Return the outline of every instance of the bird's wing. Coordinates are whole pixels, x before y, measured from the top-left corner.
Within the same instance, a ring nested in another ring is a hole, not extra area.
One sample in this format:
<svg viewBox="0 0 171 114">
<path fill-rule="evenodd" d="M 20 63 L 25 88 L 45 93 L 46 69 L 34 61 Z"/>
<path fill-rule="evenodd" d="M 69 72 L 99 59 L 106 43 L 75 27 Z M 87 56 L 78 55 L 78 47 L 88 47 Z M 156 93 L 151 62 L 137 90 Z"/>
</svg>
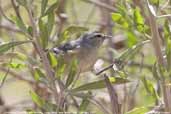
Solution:
<svg viewBox="0 0 171 114">
<path fill-rule="evenodd" d="M 71 54 L 69 53 L 73 54 L 78 52 L 80 48 L 80 40 L 74 40 L 76 41 L 72 41 L 64 44 L 58 47 L 56 47 L 52 49 L 53 51 L 56 55 L 64 54 L 68 53 L 66 54 Z"/>
</svg>

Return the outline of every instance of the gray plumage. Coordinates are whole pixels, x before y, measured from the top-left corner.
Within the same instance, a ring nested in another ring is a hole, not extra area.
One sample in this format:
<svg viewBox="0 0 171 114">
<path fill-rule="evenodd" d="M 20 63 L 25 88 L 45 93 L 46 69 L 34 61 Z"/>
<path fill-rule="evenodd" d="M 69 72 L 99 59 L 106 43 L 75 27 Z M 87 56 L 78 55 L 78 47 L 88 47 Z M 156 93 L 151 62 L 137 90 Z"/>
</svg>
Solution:
<svg viewBox="0 0 171 114">
<path fill-rule="evenodd" d="M 92 32 L 90 33 L 86 33 L 76 40 L 71 41 L 61 45 L 62 46 L 56 47 L 52 49 L 54 53 L 58 56 L 58 55 L 62 55 L 63 56 L 66 63 L 69 64 L 73 59 L 77 59 L 79 64 L 78 65 L 79 70 L 82 72 L 84 72 L 90 70 L 95 63 L 97 59 L 98 51 L 99 48 L 103 42 L 105 38 L 107 38 L 109 37 L 101 33 L 97 32 Z"/>
</svg>

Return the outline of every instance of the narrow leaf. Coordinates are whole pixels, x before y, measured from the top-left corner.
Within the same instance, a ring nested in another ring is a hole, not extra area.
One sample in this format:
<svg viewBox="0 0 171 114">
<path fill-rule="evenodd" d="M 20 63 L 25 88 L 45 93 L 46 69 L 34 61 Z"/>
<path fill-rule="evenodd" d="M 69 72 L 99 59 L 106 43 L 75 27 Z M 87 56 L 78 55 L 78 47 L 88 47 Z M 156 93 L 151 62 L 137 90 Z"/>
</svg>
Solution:
<svg viewBox="0 0 171 114">
<path fill-rule="evenodd" d="M 77 61 L 78 60 L 74 59 L 71 64 L 70 67 L 69 73 L 68 76 L 66 83 L 66 87 L 68 87 L 73 81 L 76 75 L 77 71 Z"/>
<path fill-rule="evenodd" d="M 106 88 L 106 86 L 104 80 L 105 79 L 93 82 L 88 83 L 80 86 L 71 90 L 73 92 L 84 91 L 93 90 Z M 119 84 L 128 83 L 129 81 L 130 80 L 126 79 L 115 77 L 117 78 L 112 77 L 112 81 L 110 80 L 112 84 Z"/>
<path fill-rule="evenodd" d="M 125 114 L 144 114 L 150 110 L 149 108 L 145 107 L 137 107 L 139 108 L 135 108 Z"/>
<path fill-rule="evenodd" d="M 39 18 L 39 26 L 40 32 L 41 42 L 44 49 L 47 47 L 48 43 L 48 29 L 46 25 L 41 18 L 40 20 Z"/>
<path fill-rule="evenodd" d="M 131 47 L 137 43 L 137 38 L 135 34 L 134 35 L 133 31 L 130 31 L 126 32 L 128 38 L 127 39 L 127 46 L 130 47 Z"/>
<path fill-rule="evenodd" d="M 137 7 L 134 11 L 134 21 L 136 25 L 137 30 L 141 32 L 144 30 L 144 20 L 142 15 L 141 14 L 139 9 Z"/>
<path fill-rule="evenodd" d="M 36 81 L 40 81 L 40 79 L 41 77 L 45 77 L 45 74 L 38 68 L 34 68 L 34 77 Z"/>
<path fill-rule="evenodd" d="M 27 6 L 27 0 L 16 0 L 18 4 L 19 4 L 25 7 Z"/>
<path fill-rule="evenodd" d="M 143 83 L 145 88 L 149 94 L 153 96 L 156 100 L 157 102 L 159 98 L 156 91 L 155 90 L 153 85 L 152 82 L 146 79 L 144 75 L 141 80 L 142 80 Z"/>
<path fill-rule="evenodd" d="M 33 29 L 30 25 L 27 29 L 28 34 L 32 36 L 33 36 Z"/>
<path fill-rule="evenodd" d="M 42 0 L 41 5 L 41 15 L 44 15 L 44 13 L 46 9 L 48 1 L 49 0 Z"/>
<path fill-rule="evenodd" d="M 159 0 L 149 0 L 150 4 L 155 5 L 157 8 L 159 5 Z"/>
<path fill-rule="evenodd" d="M 119 22 L 121 18 L 123 18 L 121 14 L 119 13 L 112 13 L 112 20 L 116 22 Z"/>
<path fill-rule="evenodd" d="M 161 80 L 160 79 L 160 77 L 158 73 L 156 64 L 156 62 L 153 66 L 152 70 L 153 76 L 156 80 L 157 81 Z"/>
<path fill-rule="evenodd" d="M 88 104 L 89 106 L 90 101 L 88 99 L 90 95 L 91 97 L 91 93 L 89 92 L 88 91 L 87 95 L 84 96 L 81 103 L 79 108 L 79 112 L 83 112 L 87 110 Z"/>
<path fill-rule="evenodd" d="M 48 14 L 48 20 L 47 25 L 48 31 L 48 35 L 49 37 L 52 31 L 53 27 L 53 26 L 55 23 L 55 17 L 53 12 L 52 12 Z"/>
<path fill-rule="evenodd" d="M 17 26 L 22 30 L 22 31 L 27 32 L 27 30 L 26 26 L 23 21 L 23 20 L 19 18 L 16 16 L 12 16 L 12 18 Z"/>
<path fill-rule="evenodd" d="M 53 67 L 57 66 L 58 62 L 58 61 L 54 54 L 53 54 L 49 52 L 47 55 L 51 65 Z"/>
<path fill-rule="evenodd" d="M 46 15 L 52 12 L 57 8 L 58 8 L 59 0 L 58 0 L 48 8 L 44 15 Z"/>
<path fill-rule="evenodd" d="M 136 50 L 137 52 L 137 49 L 141 48 L 143 45 L 150 42 L 150 40 L 147 40 L 143 41 L 139 43 L 138 43 L 130 48 L 126 50 L 117 57 L 119 60 L 124 60 L 129 59 L 129 57 L 133 55 L 135 52 Z"/>
<path fill-rule="evenodd" d="M 58 43 L 62 43 L 61 42 L 66 40 L 73 35 L 80 34 L 86 31 L 88 31 L 88 28 L 81 26 L 70 26 L 64 30 L 59 38 Z"/>
<path fill-rule="evenodd" d="M 43 107 L 45 103 L 43 99 L 42 101 L 42 97 L 41 99 L 35 92 L 31 91 L 30 90 L 30 94 L 31 96 L 33 101 L 41 108 Z"/>
<path fill-rule="evenodd" d="M 124 28 L 128 28 L 129 26 L 128 22 L 127 21 L 123 15 L 119 13 L 112 13 L 112 20 L 123 27 Z"/>
<path fill-rule="evenodd" d="M 22 44 L 32 42 L 30 41 L 14 41 L 16 42 L 12 42 L 1 44 L 0 45 L 0 54 L 4 53 L 5 52 L 14 47 Z"/>
</svg>

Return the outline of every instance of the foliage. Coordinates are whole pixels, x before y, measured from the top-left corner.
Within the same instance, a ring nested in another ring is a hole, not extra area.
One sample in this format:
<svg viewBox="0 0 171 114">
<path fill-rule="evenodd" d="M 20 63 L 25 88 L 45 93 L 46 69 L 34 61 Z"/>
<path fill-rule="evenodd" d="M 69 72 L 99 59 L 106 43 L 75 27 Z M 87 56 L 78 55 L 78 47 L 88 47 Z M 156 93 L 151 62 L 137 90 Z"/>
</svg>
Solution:
<svg viewBox="0 0 171 114">
<path fill-rule="evenodd" d="M 169 12 L 169 7 L 171 3 L 163 0 L 116 0 L 115 3 L 109 3 L 110 0 L 81 0 L 76 2 L 73 0 L 43 0 L 39 1 L 29 0 L 12 0 L 7 2 L 3 1 L 0 6 L 0 72 L 1 88 L 10 87 L 11 79 L 15 84 L 16 87 L 18 83 L 24 82 L 24 85 L 29 85 L 29 91 L 22 90 L 24 94 L 30 95 L 23 99 L 29 99 L 32 105 L 22 109 L 29 114 L 33 114 L 39 112 L 82 112 L 94 112 L 100 114 L 104 113 L 107 114 L 143 114 L 152 111 L 162 103 L 166 103 L 162 111 L 171 112 L 169 99 L 168 88 L 170 88 L 171 68 L 171 24 Z M 75 40 L 87 32 L 96 30 L 114 37 L 108 39 L 99 49 L 99 55 L 102 59 L 104 63 L 101 67 L 102 71 L 96 74 L 92 72 L 85 73 L 80 71 L 79 59 L 75 58 L 69 63 L 63 55 L 55 55 L 52 50 L 53 47 L 58 46 L 69 41 Z M 0 101 L 3 100 L 3 90 L 2 97 L 0 93 Z M 13 107 L 9 106 L 9 111 L 13 111 Z M 14 89 L 11 95 L 16 96 Z M 10 98 L 6 100 L 10 102 Z M 7 104 L 0 104 L 5 106 Z M 6 91 L 9 89 L 3 89 Z"/>
</svg>

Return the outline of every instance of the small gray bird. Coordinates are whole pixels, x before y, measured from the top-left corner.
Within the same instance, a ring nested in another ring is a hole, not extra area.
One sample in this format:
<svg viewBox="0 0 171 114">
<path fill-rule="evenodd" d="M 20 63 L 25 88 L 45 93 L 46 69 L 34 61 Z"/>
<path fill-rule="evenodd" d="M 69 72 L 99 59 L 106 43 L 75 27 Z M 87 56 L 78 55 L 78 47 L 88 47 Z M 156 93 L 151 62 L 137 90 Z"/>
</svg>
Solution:
<svg viewBox="0 0 171 114">
<path fill-rule="evenodd" d="M 64 58 L 65 63 L 68 64 L 75 58 L 78 62 L 78 67 L 80 72 L 84 72 L 92 69 L 93 66 L 98 58 L 97 59 L 98 51 L 99 47 L 102 45 L 103 41 L 107 38 L 111 38 L 111 36 L 108 36 L 98 32 L 88 32 L 90 33 L 86 33 L 81 36 L 76 40 L 71 41 L 64 44 L 58 47 L 53 48 L 52 50 L 58 57 L 58 55 L 62 55 Z"/>
</svg>

